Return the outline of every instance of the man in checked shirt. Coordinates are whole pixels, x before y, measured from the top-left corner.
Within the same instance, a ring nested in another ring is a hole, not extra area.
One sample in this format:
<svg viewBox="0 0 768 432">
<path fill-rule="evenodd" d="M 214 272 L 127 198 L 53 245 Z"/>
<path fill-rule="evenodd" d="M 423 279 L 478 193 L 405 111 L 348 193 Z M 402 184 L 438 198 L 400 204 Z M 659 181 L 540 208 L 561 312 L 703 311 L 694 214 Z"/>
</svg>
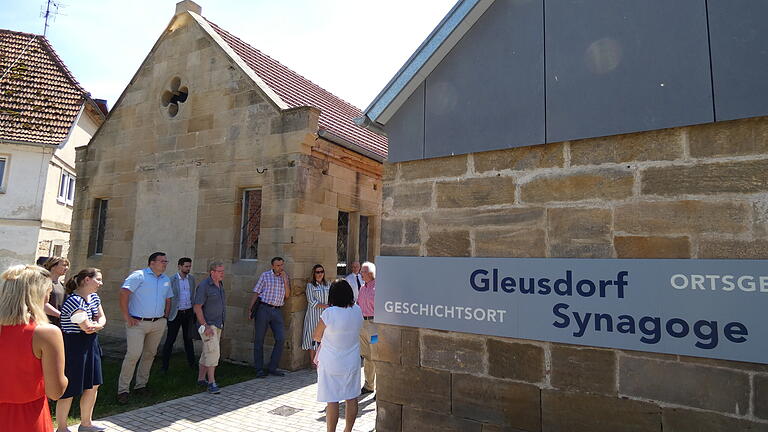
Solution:
<svg viewBox="0 0 768 432">
<path fill-rule="evenodd" d="M 287 274 L 284 270 L 284 259 L 280 257 L 274 257 L 271 261 L 272 268 L 261 275 L 253 289 L 253 294 L 250 304 L 249 310 L 253 309 L 255 303 L 260 299 L 255 316 L 254 362 L 257 373 L 257 378 L 263 378 L 268 375 L 284 376 L 284 373 L 277 370 L 282 353 L 285 337 L 283 318 L 280 310 L 290 295 L 290 281 Z M 268 325 L 272 330 L 275 342 L 267 370 L 263 366 L 263 345 Z M 252 312 L 251 316 L 252 320 L 254 316 Z"/>
</svg>

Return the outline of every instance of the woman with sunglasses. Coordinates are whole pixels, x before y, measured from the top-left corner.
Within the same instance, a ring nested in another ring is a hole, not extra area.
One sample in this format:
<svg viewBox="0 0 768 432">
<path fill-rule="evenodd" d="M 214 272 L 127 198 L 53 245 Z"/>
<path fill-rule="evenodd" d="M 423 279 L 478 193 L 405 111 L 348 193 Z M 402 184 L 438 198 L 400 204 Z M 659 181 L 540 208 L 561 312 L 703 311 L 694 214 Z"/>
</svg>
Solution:
<svg viewBox="0 0 768 432">
<path fill-rule="evenodd" d="M 42 266 L 51 273 L 52 287 L 53 287 L 48 302 L 45 306 L 45 311 L 49 318 L 50 323 L 60 327 L 60 310 L 65 298 L 65 289 L 61 279 L 68 271 L 70 264 L 69 259 L 62 257 L 50 257 L 45 260 Z"/>
<path fill-rule="evenodd" d="M 313 265 L 310 281 L 306 287 L 306 296 L 308 304 L 304 322 L 302 345 L 302 350 L 308 350 L 310 355 L 310 363 L 314 366 L 313 360 L 314 360 L 318 343 L 312 340 L 312 336 L 320 318 L 321 313 L 328 307 L 328 303 L 329 283 L 326 281 L 324 267 L 319 264 Z"/>
</svg>

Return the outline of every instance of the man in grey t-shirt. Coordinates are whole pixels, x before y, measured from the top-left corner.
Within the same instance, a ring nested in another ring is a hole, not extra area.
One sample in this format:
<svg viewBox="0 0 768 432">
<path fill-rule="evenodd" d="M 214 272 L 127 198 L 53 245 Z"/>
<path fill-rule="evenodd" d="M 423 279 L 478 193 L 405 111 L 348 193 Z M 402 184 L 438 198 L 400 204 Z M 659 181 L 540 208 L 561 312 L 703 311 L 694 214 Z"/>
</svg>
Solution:
<svg viewBox="0 0 768 432">
<path fill-rule="evenodd" d="M 209 393 L 218 394 L 220 390 L 215 381 L 215 369 L 220 358 L 219 343 L 225 319 L 225 296 L 223 287 L 224 267 L 223 262 L 212 262 L 209 267 L 209 277 L 202 281 L 196 288 L 193 308 L 198 322 L 201 326 L 201 337 L 203 341 L 203 348 L 199 364 L 198 384 L 206 385 Z"/>
</svg>

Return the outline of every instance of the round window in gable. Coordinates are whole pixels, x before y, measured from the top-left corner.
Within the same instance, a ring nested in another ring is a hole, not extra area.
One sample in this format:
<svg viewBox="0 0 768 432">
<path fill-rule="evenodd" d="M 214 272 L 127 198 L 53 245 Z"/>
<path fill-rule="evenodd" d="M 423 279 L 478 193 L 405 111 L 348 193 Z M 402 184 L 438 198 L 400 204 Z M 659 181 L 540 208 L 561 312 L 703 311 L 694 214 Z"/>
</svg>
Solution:
<svg viewBox="0 0 768 432">
<path fill-rule="evenodd" d="M 161 97 L 161 105 L 163 108 L 167 108 L 168 115 L 171 117 L 175 117 L 178 113 L 179 109 L 179 104 L 186 102 L 188 95 L 188 88 L 181 85 L 181 80 L 179 77 L 175 77 L 171 80 L 170 89 L 164 91 Z"/>
</svg>

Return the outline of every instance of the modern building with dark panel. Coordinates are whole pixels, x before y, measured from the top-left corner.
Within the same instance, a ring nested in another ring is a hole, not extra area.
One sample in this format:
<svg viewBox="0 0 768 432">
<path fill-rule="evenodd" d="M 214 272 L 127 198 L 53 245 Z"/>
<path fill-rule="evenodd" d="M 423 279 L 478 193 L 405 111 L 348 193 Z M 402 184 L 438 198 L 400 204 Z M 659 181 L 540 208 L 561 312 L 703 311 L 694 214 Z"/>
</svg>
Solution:
<svg viewBox="0 0 768 432">
<path fill-rule="evenodd" d="M 460 0 L 361 116 L 359 125 L 388 136 L 389 154 L 384 173 L 381 255 L 387 256 L 627 259 L 768 259 L 768 45 L 768 3 L 760 1 L 678 0 Z M 656 353 L 380 324 L 377 352 L 379 431 L 448 430 L 473 431 L 717 431 L 768 430 L 768 365 L 695 356 Z M 447 286 L 413 286 L 413 290 L 431 290 L 440 298 Z M 768 305 L 764 293 L 753 300 Z M 388 289 L 382 278 L 378 292 Z"/>
</svg>

